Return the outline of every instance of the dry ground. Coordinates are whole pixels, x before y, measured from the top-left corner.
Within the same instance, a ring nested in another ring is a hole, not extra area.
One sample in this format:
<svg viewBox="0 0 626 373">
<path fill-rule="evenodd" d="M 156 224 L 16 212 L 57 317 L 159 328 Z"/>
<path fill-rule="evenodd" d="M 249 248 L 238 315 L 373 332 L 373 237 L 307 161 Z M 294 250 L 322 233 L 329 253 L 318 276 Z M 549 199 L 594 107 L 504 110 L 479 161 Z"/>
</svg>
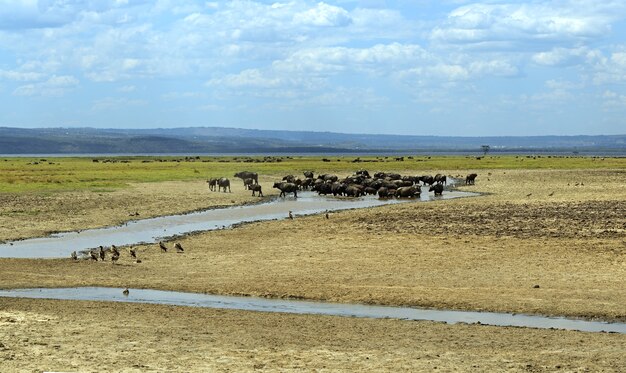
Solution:
<svg viewBox="0 0 626 373">
<path fill-rule="evenodd" d="M 527 171 L 497 170 L 480 173 L 475 185 L 461 188 L 488 193 L 483 197 L 392 206 L 331 214 L 330 219 L 316 216 L 244 225 L 235 229 L 202 233 L 177 240 L 186 248 L 186 254 L 161 254 L 156 244 L 139 247 L 140 265 L 123 254 L 119 264 L 42 260 L 0 259 L 0 288 L 76 286 L 84 285 L 155 288 L 201 292 L 320 299 L 338 301 L 532 313 L 626 320 L 626 172 L 622 170 L 580 171 L 533 170 Z M 35 341 L 39 328 L 56 337 L 61 349 L 81 345 L 74 340 L 90 341 L 100 328 L 91 330 L 92 324 L 114 325 L 89 351 L 96 355 L 98 343 L 113 343 L 119 334 L 151 346 L 146 362 L 137 357 L 127 359 L 160 370 L 178 370 L 171 362 L 188 363 L 191 371 L 216 367 L 247 371 L 256 367 L 294 369 L 344 369 L 433 370 L 435 365 L 444 370 L 557 370 L 556 365 L 569 371 L 620 370 L 626 364 L 624 336 L 406 322 L 256 314 L 135 305 L 95 305 L 91 303 L 12 300 L 0 300 L 0 312 L 18 315 L 74 315 L 67 326 L 58 319 L 43 324 L 28 316 L 23 323 L 4 323 L 24 338 Z M 85 213 L 79 222 L 69 222 L 66 229 L 107 224 L 109 220 L 123 219 L 129 205 L 140 207 L 141 218 L 159 210 L 174 211 L 253 200 L 242 191 L 198 197 L 191 182 L 182 195 L 199 198 L 189 202 L 161 184 L 136 189 L 136 195 L 119 196 L 119 202 L 108 204 L 117 215 L 102 220 L 97 213 Z M 109 359 L 100 363 L 94 358 L 85 369 L 132 367 L 127 363 Z M 174 359 L 159 342 L 189 345 L 189 349 Z M 13 353 L 55 349 L 20 343 L 5 350 Z M 29 236 L 26 231 L 7 226 L 7 220 L 1 220 L 4 231 L 19 237 Z M 91 321 L 89 309 L 104 309 L 105 319 Z M 32 359 L 15 355 L 15 361 L 37 368 Z M 27 232 L 46 232 L 45 220 Z M 61 219 L 50 209 L 52 225 L 60 225 Z M 158 314 L 176 314 L 160 324 Z M 210 335 L 192 333 L 195 329 L 212 331 Z M 201 361 L 204 352 L 214 360 Z M 260 335 L 277 335 L 267 340 Z M 316 327 L 302 329 L 309 322 Z"/>
<path fill-rule="evenodd" d="M 623 372 L 626 347 L 626 335 L 466 325 L 450 325 L 427 322 L 416 322 L 299 315 L 289 315 L 149 305 L 33 300 L 0 300 L 0 364 L 3 372 L 39 372 L 43 371 L 106 372 L 315 371 L 325 372 L 386 371 L 499 372 L 536 372 L 553 371 L 576 372 Z"/>
</svg>

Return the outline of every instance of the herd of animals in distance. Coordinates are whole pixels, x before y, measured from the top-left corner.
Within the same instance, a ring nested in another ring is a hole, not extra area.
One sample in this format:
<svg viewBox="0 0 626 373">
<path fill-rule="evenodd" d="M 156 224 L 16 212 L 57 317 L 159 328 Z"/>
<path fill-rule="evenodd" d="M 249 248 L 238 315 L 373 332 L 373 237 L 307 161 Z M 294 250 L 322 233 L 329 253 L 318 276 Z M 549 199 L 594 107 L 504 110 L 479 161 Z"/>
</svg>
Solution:
<svg viewBox="0 0 626 373">
<path fill-rule="evenodd" d="M 284 197 L 288 194 L 292 194 L 297 198 L 298 191 L 309 190 L 316 192 L 320 195 L 327 195 L 351 197 L 359 197 L 367 195 L 376 195 L 380 198 L 419 198 L 422 191 L 422 186 L 429 186 L 428 192 L 434 192 L 434 196 L 441 196 L 448 180 L 447 176 L 443 174 L 415 176 L 403 175 L 396 173 L 377 172 L 372 177 L 367 170 L 358 170 L 352 175 L 342 179 L 333 174 L 320 174 L 315 177 L 313 171 L 305 171 L 302 178 L 291 175 L 284 176 L 281 181 L 274 182 L 273 187 L 280 190 L 280 197 Z M 246 171 L 236 172 L 234 177 L 242 179 L 245 190 L 252 190 L 252 196 L 263 196 L 262 187 L 258 181 L 258 173 Z M 210 191 L 217 191 L 230 192 L 230 180 L 226 177 L 207 179 Z M 473 185 L 478 175 L 472 172 L 465 177 L 465 185 Z"/>
</svg>

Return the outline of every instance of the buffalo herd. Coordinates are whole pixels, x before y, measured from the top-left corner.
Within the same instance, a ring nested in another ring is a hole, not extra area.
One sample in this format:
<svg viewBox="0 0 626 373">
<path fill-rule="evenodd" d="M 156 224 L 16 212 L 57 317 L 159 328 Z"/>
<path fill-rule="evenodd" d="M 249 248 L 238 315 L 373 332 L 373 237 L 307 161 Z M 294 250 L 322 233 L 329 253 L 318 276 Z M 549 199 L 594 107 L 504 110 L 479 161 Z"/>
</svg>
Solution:
<svg viewBox="0 0 626 373">
<path fill-rule="evenodd" d="M 296 199 L 299 190 L 311 190 L 316 192 L 320 195 L 327 195 L 353 197 L 358 197 L 366 195 L 376 195 L 380 198 L 419 198 L 422 191 L 422 186 L 429 186 L 428 192 L 434 192 L 434 196 L 441 196 L 448 181 L 447 176 L 443 174 L 414 176 L 406 175 L 390 172 L 377 172 L 372 175 L 366 170 L 359 170 L 352 175 L 341 179 L 335 174 L 320 174 L 315 176 L 313 171 L 303 171 L 304 178 L 291 175 L 287 175 L 273 184 L 273 188 L 280 190 L 280 197 L 284 197 L 288 194 L 293 194 Z M 262 189 L 258 182 L 258 174 L 254 172 L 243 171 L 235 174 L 235 177 L 242 179 L 244 188 L 251 191 L 253 196 L 258 195 L 263 196 Z M 230 191 L 230 181 L 224 177 L 207 180 L 211 191 Z M 465 185 L 473 185 L 477 176 L 476 172 L 466 175 Z"/>
</svg>

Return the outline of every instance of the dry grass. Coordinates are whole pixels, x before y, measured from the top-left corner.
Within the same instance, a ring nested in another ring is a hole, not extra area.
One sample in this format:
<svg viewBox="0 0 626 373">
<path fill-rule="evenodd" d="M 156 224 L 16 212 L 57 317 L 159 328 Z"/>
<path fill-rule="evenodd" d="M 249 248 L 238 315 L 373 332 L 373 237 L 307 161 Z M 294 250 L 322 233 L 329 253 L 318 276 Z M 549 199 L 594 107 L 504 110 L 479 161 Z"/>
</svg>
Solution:
<svg viewBox="0 0 626 373">
<path fill-rule="evenodd" d="M 0 363 L 3 372 L 46 371 L 183 372 L 313 371 L 330 372 L 378 371 L 509 372 L 537 372 L 556 371 L 579 372 L 621 372 L 625 362 L 626 339 L 625 335 L 463 325 L 300 315 L 274 314 L 180 307 L 110 303 L 37 300 L 8 300 L 0 298 Z"/>
<path fill-rule="evenodd" d="M 202 233 L 181 238 L 186 254 L 162 253 L 155 244 L 139 247 L 140 265 L 123 254 L 119 264 L 44 260 L 0 259 L 0 287 L 125 286 L 215 293 L 322 299 L 338 301 L 548 314 L 626 320 L 626 172 L 622 170 L 493 170 L 480 171 L 475 185 L 461 188 L 486 193 L 481 197 L 333 213 L 328 220 L 321 216 L 301 217 L 291 220 L 247 224 L 235 229 Z M 16 300 L 0 300 L 0 312 L 25 318 L 23 323 L 5 323 L 10 346 L 0 353 L 15 371 L 21 365 L 40 370 L 59 360 L 59 370 L 78 366 L 87 370 L 168 371 L 239 370 L 425 370 L 464 371 L 619 371 L 626 363 L 623 353 L 626 341 L 624 335 L 613 335 L 378 320 L 358 320 L 327 317 L 275 315 L 152 306 Z M 28 228 L 7 227 L 11 219 L 1 219 L 3 233 L 23 237 L 59 226 L 70 228 L 105 225 L 123 219 L 130 205 L 137 206 L 142 217 L 206 206 L 253 201 L 242 189 L 231 194 L 196 192 L 205 186 L 192 181 L 138 187 L 132 195 L 119 191 L 100 195 L 97 204 L 107 203 L 112 213 L 106 217 L 85 210 L 86 202 L 77 202 L 75 210 L 83 218 L 66 223 L 54 208 Z M 114 349 L 123 359 L 90 357 L 121 338 L 125 344 Z M 80 346 L 89 346 L 72 360 L 69 356 Z M 45 336 L 56 343 L 36 344 Z M 94 309 L 108 316 L 97 320 Z M 182 351 L 168 345 L 187 346 Z M 54 315 L 65 315 L 69 323 Z"/>
</svg>

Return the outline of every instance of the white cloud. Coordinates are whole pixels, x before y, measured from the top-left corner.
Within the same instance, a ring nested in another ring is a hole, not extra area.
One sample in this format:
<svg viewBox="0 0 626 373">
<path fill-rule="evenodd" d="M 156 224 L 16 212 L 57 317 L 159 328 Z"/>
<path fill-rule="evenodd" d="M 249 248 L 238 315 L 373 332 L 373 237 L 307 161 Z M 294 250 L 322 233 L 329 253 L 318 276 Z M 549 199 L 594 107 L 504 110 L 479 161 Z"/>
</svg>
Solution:
<svg viewBox="0 0 626 373">
<path fill-rule="evenodd" d="M 625 12 L 626 4 L 618 2 L 606 2 L 603 7 L 592 1 L 543 1 L 545 2 L 485 4 L 477 3 L 463 6 L 456 9 L 449 14 L 445 24 L 435 27 L 430 37 L 435 41 L 440 42 L 474 45 L 488 44 L 494 46 L 508 46 L 529 42 L 541 43 L 546 42 L 571 42 L 601 37 L 610 32 L 612 22 Z"/>
<path fill-rule="evenodd" d="M 532 57 L 532 61 L 539 65 L 550 66 L 563 66 L 574 65 L 584 63 L 590 63 L 599 57 L 600 53 L 597 51 L 592 50 L 586 47 L 568 48 L 557 47 L 548 51 L 536 53 Z"/>
<path fill-rule="evenodd" d="M 54 97 L 61 96 L 66 93 L 66 92 L 75 88 L 79 85 L 79 80 L 72 76 L 56 76 L 56 75 L 43 82 L 36 83 L 19 86 L 13 91 L 13 95 L 18 96 L 43 96 Z"/>
<path fill-rule="evenodd" d="M 295 14 L 293 19 L 296 24 L 327 27 L 337 27 L 349 25 L 351 21 L 351 19 L 348 12 L 344 9 L 340 7 L 329 5 L 323 2 L 319 2 L 314 8 Z"/>
</svg>

